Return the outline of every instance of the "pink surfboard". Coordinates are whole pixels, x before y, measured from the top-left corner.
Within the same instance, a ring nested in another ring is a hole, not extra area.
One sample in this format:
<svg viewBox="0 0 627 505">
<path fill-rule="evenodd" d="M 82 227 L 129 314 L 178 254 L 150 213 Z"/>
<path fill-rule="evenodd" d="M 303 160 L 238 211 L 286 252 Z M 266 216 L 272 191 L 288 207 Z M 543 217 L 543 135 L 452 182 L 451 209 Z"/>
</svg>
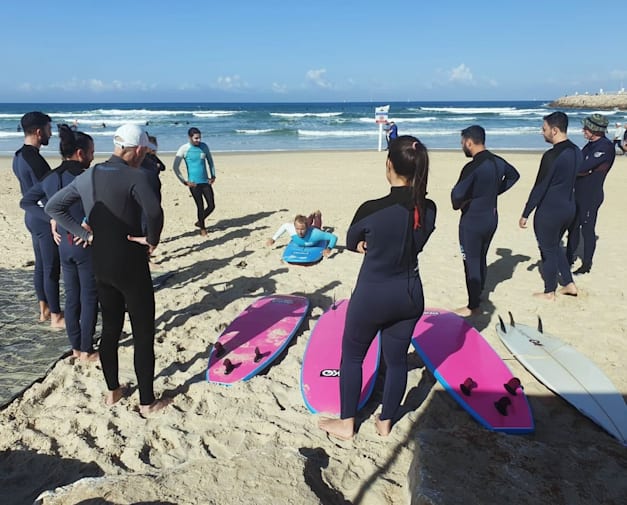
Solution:
<svg viewBox="0 0 627 505">
<path fill-rule="evenodd" d="M 347 310 L 349 304 L 349 300 L 341 300 L 321 315 L 318 321 L 313 329 L 304 354 L 301 375 L 301 390 L 305 404 L 311 412 L 339 415 L 340 409 L 339 370 L 340 366 L 342 341 Z M 373 390 L 379 363 L 379 334 L 370 345 L 362 366 L 362 386 L 359 404 L 359 409 L 367 402 Z"/>
<path fill-rule="evenodd" d="M 227 385 L 240 381 L 247 381 L 269 365 L 287 345 L 300 326 L 308 311 L 309 303 L 307 298 L 293 295 L 271 295 L 259 299 L 248 307 L 232 321 L 219 337 L 210 352 L 207 374 L 207 381 Z"/>
<path fill-rule="evenodd" d="M 415 328 L 412 343 L 425 365 L 458 403 L 479 423 L 490 430 L 517 434 L 534 432 L 534 424 L 529 404 L 518 379 L 514 377 L 508 367 L 481 334 L 464 319 L 453 313 L 440 309 L 425 309 L 424 313 Z"/>
</svg>

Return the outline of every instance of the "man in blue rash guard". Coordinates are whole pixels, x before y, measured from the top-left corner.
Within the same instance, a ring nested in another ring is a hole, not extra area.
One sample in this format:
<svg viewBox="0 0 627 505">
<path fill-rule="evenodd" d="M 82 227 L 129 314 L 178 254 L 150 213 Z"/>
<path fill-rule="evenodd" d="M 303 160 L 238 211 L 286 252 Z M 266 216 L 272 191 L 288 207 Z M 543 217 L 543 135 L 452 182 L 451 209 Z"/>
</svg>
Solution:
<svg viewBox="0 0 627 505">
<path fill-rule="evenodd" d="M 605 135 L 608 123 L 607 118 L 600 114 L 593 114 L 583 120 L 583 134 L 588 142 L 582 149 L 583 161 L 578 171 L 575 186 L 576 215 L 568 231 L 567 254 L 569 264 L 573 264 L 575 260 L 575 254 L 580 241 L 580 231 L 583 238 L 583 256 L 581 266 L 572 273 L 576 275 L 589 273 L 591 269 L 593 256 L 596 248 L 596 236 L 595 227 L 599 209 L 604 199 L 603 185 L 606 177 L 614 162 L 616 155 L 614 145 Z"/>
<path fill-rule="evenodd" d="M 582 161 L 582 155 L 578 147 L 567 138 L 568 117 L 562 112 L 554 112 L 544 117 L 542 131 L 545 141 L 553 145 L 553 148 L 544 153 L 541 162 L 535 183 L 531 191 L 519 222 L 520 228 L 527 228 L 528 217 L 535 208 L 534 229 L 541 255 L 541 272 L 544 282 L 544 292 L 534 293 L 535 297 L 548 300 L 554 300 L 558 281 L 558 273 L 561 278 L 562 287 L 559 293 L 576 296 L 577 293 L 565 252 L 561 247 L 561 239 L 575 215 L 574 187 L 576 175 Z"/>
<path fill-rule="evenodd" d="M 337 236 L 331 233 L 322 231 L 321 228 L 322 224 L 320 211 L 316 211 L 308 217 L 301 215 L 296 216 L 293 223 L 284 223 L 277 231 L 272 238 L 267 240 L 267 245 L 272 246 L 286 231 L 290 236 L 292 241 L 302 247 L 310 247 L 315 245 L 321 241 L 327 241 L 327 246 L 323 251 L 323 255 L 326 257 L 330 255 L 337 242 Z"/>
<path fill-rule="evenodd" d="M 51 328 L 60 329 L 66 327 L 60 304 L 59 288 L 60 272 L 60 260 L 57 246 L 54 241 L 51 229 L 51 222 L 38 219 L 30 213 L 26 213 L 25 218 L 26 227 L 31 235 L 35 259 L 34 280 L 35 291 L 39 302 L 40 314 L 39 321 L 51 320 Z M 13 171 L 19 181 L 22 197 L 37 183 L 43 179 L 51 170 L 49 165 L 39 152 L 40 147 L 47 146 L 52 135 L 51 124 L 51 117 L 39 111 L 25 113 L 21 120 L 21 128 L 24 133 L 24 145 L 15 154 L 13 161 Z"/>
<path fill-rule="evenodd" d="M 487 251 L 498 225 L 497 196 L 506 191 L 516 183 L 520 176 L 517 170 L 503 159 L 493 154 L 485 148 L 485 129 L 478 125 L 473 125 L 461 131 L 462 149 L 465 155 L 473 160 L 464 166 L 458 180 L 451 193 L 453 210 L 462 210 L 459 226 L 459 239 L 465 273 L 468 298 L 468 305 L 454 311 L 465 318 L 479 313 L 480 297 L 485 285 L 487 270 Z"/>
<path fill-rule="evenodd" d="M 205 225 L 205 219 L 215 210 L 215 201 L 212 186 L 216 179 L 214 163 L 207 143 L 201 142 L 201 131 L 197 128 L 193 127 L 188 130 L 189 142 L 181 146 L 176 153 L 173 165 L 174 172 L 179 180 L 188 187 L 197 207 L 197 219 L 195 226 L 200 228 L 200 236 L 207 236 L 207 231 Z M 180 169 L 180 163 L 184 159 L 187 169 L 187 180 L 182 175 Z M 208 206 L 204 209 L 203 198 Z M 210 171 L 211 178 L 207 171 L 207 164 Z"/>
</svg>

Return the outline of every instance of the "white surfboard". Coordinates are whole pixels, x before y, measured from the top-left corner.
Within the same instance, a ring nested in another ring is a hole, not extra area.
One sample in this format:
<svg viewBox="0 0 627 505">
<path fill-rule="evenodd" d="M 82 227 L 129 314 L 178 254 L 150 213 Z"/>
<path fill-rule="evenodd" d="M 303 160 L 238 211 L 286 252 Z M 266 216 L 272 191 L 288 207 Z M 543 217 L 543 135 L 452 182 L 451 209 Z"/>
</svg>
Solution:
<svg viewBox="0 0 627 505">
<path fill-rule="evenodd" d="M 521 364 L 549 389 L 563 398 L 621 442 L 627 446 L 627 406 L 622 396 L 606 375 L 588 358 L 557 338 L 543 333 L 540 320 L 537 329 L 514 322 L 510 313 L 510 324 L 505 324 L 500 317 L 496 329 L 497 333 L 504 344 Z"/>
</svg>

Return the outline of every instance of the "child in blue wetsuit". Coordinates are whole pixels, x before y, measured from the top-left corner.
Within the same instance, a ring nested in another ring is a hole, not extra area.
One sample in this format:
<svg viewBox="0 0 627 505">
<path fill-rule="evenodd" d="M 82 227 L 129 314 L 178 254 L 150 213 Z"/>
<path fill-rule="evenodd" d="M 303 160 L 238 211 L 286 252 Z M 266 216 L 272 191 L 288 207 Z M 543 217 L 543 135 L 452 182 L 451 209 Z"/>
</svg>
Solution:
<svg viewBox="0 0 627 505">
<path fill-rule="evenodd" d="M 322 231 L 322 219 L 320 211 L 318 209 L 307 217 L 303 215 L 297 215 L 292 223 L 284 223 L 277 231 L 272 238 L 267 240 L 267 245 L 271 246 L 286 232 L 290 235 L 292 242 L 302 247 L 311 247 L 322 241 L 327 241 L 327 246 L 322 253 L 325 257 L 329 255 L 337 243 L 337 236 L 328 232 Z"/>
<path fill-rule="evenodd" d="M 362 385 L 362 364 L 367 351 L 376 334 L 381 330 L 381 345 L 386 368 L 381 414 L 375 421 L 377 432 L 384 437 L 388 435 L 406 389 L 407 375 L 407 353 L 414 328 L 424 309 L 424 298 L 418 266 L 418 256 L 435 228 L 436 205 L 426 198 L 428 155 L 426 147 L 413 136 L 401 136 L 391 142 L 386 163 L 386 175 L 391 187 L 390 193 L 385 197 L 365 202 L 357 210 L 347 234 L 347 248 L 365 255 L 348 309 L 343 336 L 340 375 L 341 419 L 322 419 L 318 426 L 336 438 L 352 439 L 355 429 L 355 419 Z"/>
<path fill-rule="evenodd" d="M 543 154 L 537 177 L 519 221 L 520 228 L 526 228 L 529 215 L 535 210 L 533 226 L 541 256 L 541 272 L 544 282 L 544 292 L 534 293 L 535 297 L 554 301 L 559 277 L 563 286 L 559 293 L 576 296 L 577 292 L 566 256 L 566 252 L 561 247 L 561 240 L 575 215 L 575 203 L 574 190 L 576 174 L 582 161 L 581 150 L 567 138 L 568 117 L 563 112 L 555 112 L 544 117 L 542 132 L 546 142 L 551 143 L 554 147 Z"/>
</svg>

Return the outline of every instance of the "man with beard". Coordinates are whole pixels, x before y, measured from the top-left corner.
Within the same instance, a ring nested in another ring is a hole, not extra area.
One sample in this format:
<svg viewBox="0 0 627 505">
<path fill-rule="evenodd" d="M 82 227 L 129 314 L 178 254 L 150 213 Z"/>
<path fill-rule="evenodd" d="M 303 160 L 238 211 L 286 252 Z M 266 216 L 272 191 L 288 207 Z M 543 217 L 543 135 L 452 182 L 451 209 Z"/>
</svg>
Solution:
<svg viewBox="0 0 627 505">
<path fill-rule="evenodd" d="M 34 284 L 40 310 L 39 320 L 43 322 L 50 319 L 52 328 L 61 329 L 65 327 L 64 319 L 60 306 L 59 286 L 60 274 L 60 260 L 57 246 L 54 241 L 50 223 L 45 222 L 26 212 L 25 219 L 25 224 L 31 235 L 35 259 Z M 52 170 L 40 153 L 40 148 L 47 145 L 52 135 L 51 126 L 51 117 L 37 110 L 23 115 L 20 122 L 24 135 L 24 144 L 15 154 L 13 161 L 13 171 L 19 181 L 22 197 L 27 193 L 29 189 L 44 178 Z"/>
<path fill-rule="evenodd" d="M 593 114 L 583 120 L 583 134 L 588 142 L 582 150 L 583 161 L 578 171 L 575 186 L 576 215 L 568 231 L 567 255 L 569 264 L 573 264 L 575 260 L 575 254 L 580 241 L 580 232 L 583 237 L 583 256 L 581 266 L 573 272 L 575 276 L 590 272 L 597 241 L 595 229 L 599 209 L 604 200 L 603 183 L 615 160 L 615 149 L 613 144 L 605 135 L 608 123 L 607 118 L 600 114 Z"/>
<path fill-rule="evenodd" d="M 498 225 L 497 197 L 514 185 L 520 176 L 517 170 L 502 158 L 495 155 L 485 148 L 485 129 L 478 125 L 473 125 L 461 131 L 461 143 L 464 154 L 473 160 L 464 166 L 458 180 L 451 193 L 453 210 L 462 210 L 459 226 L 459 239 L 465 273 L 469 304 L 454 311 L 458 314 L 465 317 L 478 314 L 481 294 L 485 285 L 487 270 L 487 251 Z"/>
<path fill-rule="evenodd" d="M 577 289 L 574 283 L 565 252 L 561 247 L 561 240 L 566 230 L 574 218 L 575 212 L 574 188 L 576 175 L 582 161 L 582 155 L 578 147 L 567 138 L 568 116 L 558 111 L 545 116 L 542 128 L 542 133 L 546 142 L 552 144 L 553 148 L 544 153 L 541 162 L 535 183 L 531 191 L 519 222 L 520 228 L 526 228 L 529 215 L 535 210 L 534 221 L 534 230 L 541 255 L 541 272 L 544 282 L 544 292 L 534 293 L 535 297 L 551 301 L 555 299 L 555 292 L 557 288 L 559 274 L 563 287 L 561 293 L 573 296 L 577 296 Z"/>
</svg>

